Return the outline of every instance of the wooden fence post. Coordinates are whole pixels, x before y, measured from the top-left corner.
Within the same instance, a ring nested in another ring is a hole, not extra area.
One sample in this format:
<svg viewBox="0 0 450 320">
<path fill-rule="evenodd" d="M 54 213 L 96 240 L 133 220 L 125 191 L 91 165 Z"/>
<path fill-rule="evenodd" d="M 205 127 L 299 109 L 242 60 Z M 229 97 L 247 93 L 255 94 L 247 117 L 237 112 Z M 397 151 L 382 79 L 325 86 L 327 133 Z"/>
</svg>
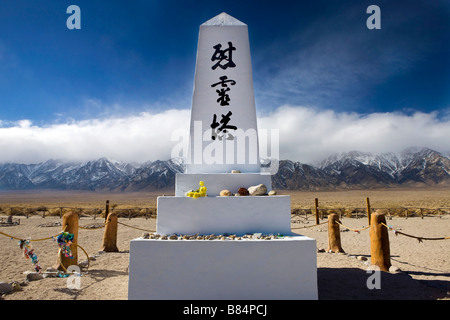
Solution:
<svg viewBox="0 0 450 320">
<path fill-rule="evenodd" d="M 319 223 L 319 211 L 318 206 L 319 206 L 318 202 L 318 198 L 315 198 L 315 209 L 316 221 L 316 225 L 320 224 Z"/>
<path fill-rule="evenodd" d="M 367 209 L 368 221 L 368 225 L 372 224 L 371 223 L 371 210 L 369 197 L 367 197 L 366 200 Z"/>
<path fill-rule="evenodd" d="M 337 253 L 345 253 L 341 246 L 340 231 L 340 225 L 335 221 L 339 222 L 339 218 L 337 214 L 333 213 L 328 216 L 328 236 L 329 238 L 327 252 L 331 251 Z"/>
<path fill-rule="evenodd" d="M 71 265 L 78 265 L 77 244 L 79 220 L 79 214 L 74 212 L 69 212 L 64 214 L 62 224 L 62 229 L 69 233 L 74 235 L 74 237 L 70 248 L 73 258 L 66 257 L 58 252 L 60 255 L 57 262 L 54 266 L 55 269 L 62 270 L 67 267 Z M 61 263 L 63 266 L 62 268 Z"/>
<path fill-rule="evenodd" d="M 106 223 L 109 213 L 109 209 L 110 203 L 109 205 L 109 200 L 106 200 L 105 216 L 105 223 Z"/>
<path fill-rule="evenodd" d="M 102 246 L 99 251 L 112 252 L 118 252 L 117 243 L 118 218 L 118 215 L 115 213 L 110 213 L 107 218 L 104 232 Z"/>
<path fill-rule="evenodd" d="M 382 213 L 376 212 L 371 216 L 370 234 L 371 252 L 371 264 L 379 267 L 383 271 L 388 271 L 391 265 L 390 258 L 390 251 L 388 229 L 382 224 L 386 224 L 385 216 Z"/>
</svg>

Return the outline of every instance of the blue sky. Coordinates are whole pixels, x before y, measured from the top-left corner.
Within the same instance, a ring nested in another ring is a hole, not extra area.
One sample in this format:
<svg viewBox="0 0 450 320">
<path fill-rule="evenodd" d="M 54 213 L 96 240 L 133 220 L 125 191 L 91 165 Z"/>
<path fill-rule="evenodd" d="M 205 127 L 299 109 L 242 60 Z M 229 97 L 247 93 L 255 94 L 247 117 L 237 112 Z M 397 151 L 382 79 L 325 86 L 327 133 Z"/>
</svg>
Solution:
<svg viewBox="0 0 450 320">
<path fill-rule="evenodd" d="M 256 106 L 261 118 L 276 113 L 285 105 L 311 108 L 316 116 L 333 112 L 337 118 L 354 113 L 360 119 L 384 113 L 409 117 L 422 113 L 432 117 L 435 124 L 441 124 L 450 118 L 450 3 L 442 0 L 424 1 L 409 0 L 395 1 L 284 1 L 233 1 L 185 1 L 171 0 L 131 1 L 81 0 L 67 1 L 24 0 L 2 2 L 0 9 L 0 127 L 32 127 L 43 130 L 55 125 L 122 117 L 133 117 L 143 112 L 158 114 L 172 109 L 187 110 L 191 103 L 199 25 L 224 11 L 248 25 L 252 58 Z M 67 6 L 77 4 L 81 10 L 81 30 L 69 30 L 66 26 Z M 367 6 L 377 4 L 381 10 L 381 30 L 369 30 L 366 26 Z M 440 146 L 442 151 L 450 151 L 450 147 Z"/>
<path fill-rule="evenodd" d="M 111 112 L 137 112 L 153 108 L 189 108 L 192 91 L 199 24 L 224 11 L 249 25 L 257 106 L 259 111 L 271 110 L 283 104 L 295 104 L 349 111 L 366 112 L 447 110 L 450 106 L 450 7 L 440 1 L 172 1 L 38 1 L 25 0 L 3 2 L 0 13 L 0 107 L 0 120 L 27 120 L 48 122 L 71 116 L 76 119 L 103 116 Z M 381 10 L 381 30 L 369 30 L 366 26 L 366 7 L 376 2 Z M 81 8 L 82 30 L 68 30 L 66 26 L 67 8 L 70 4 L 76 4 Z M 121 110 L 108 110 L 116 105 Z"/>
</svg>

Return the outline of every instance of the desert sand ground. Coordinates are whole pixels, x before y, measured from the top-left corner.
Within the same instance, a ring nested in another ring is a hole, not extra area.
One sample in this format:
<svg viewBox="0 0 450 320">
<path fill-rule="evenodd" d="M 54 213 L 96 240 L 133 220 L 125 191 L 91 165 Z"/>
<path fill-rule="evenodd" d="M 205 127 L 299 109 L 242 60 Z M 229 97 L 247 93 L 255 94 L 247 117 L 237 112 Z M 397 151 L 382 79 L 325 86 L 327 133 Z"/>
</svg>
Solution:
<svg viewBox="0 0 450 320">
<path fill-rule="evenodd" d="M 450 240 L 426 241 L 420 242 L 415 239 L 389 232 L 392 265 L 401 269 L 398 273 L 381 272 L 381 289 L 368 289 L 366 282 L 373 273 L 367 271 L 370 263 L 370 246 L 369 229 L 357 233 L 341 227 L 342 246 L 346 254 L 317 252 L 319 300 L 360 300 L 375 299 L 398 300 L 450 300 Z M 0 282 L 17 282 L 22 284 L 21 290 L 0 296 L 3 300 L 118 300 L 127 299 L 128 281 L 129 244 L 132 239 L 142 236 L 144 231 L 130 227 L 132 226 L 151 231 L 156 229 L 156 219 L 139 217 L 131 219 L 121 218 L 118 233 L 118 253 L 99 253 L 104 229 L 79 229 L 78 244 L 83 247 L 91 258 L 89 268 L 82 268 L 80 290 L 67 289 L 67 278 L 47 278 L 26 283 L 24 272 L 33 270 L 32 262 L 24 258 L 16 240 L 0 234 Z M 321 205 L 365 207 L 365 197 L 370 196 L 373 206 L 384 207 L 387 203 L 400 206 L 449 207 L 450 190 L 435 192 L 422 190 L 413 192 L 403 191 L 392 192 L 363 191 L 328 193 L 291 193 L 293 206 L 312 206 L 315 197 L 319 197 Z M 126 195 L 90 194 L 63 197 L 61 193 L 51 198 L 48 193 L 45 198 L 31 193 L 26 196 L 1 193 L 0 206 L 42 204 L 60 206 L 67 204 L 74 206 L 103 206 L 107 196 L 113 202 L 135 206 L 147 206 L 154 200 L 143 194 Z M 425 237 L 437 237 L 450 236 L 450 214 L 440 216 L 410 217 L 395 217 L 386 222 L 394 228 L 408 234 Z M 27 219 L 20 215 L 20 225 L 5 227 L 0 227 L 1 232 L 21 238 L 41 239 L 60 233 L 61 226 L 49 227 L 39 226 L 63 221 L 58 217 L 31 216 Z M 306 220 L 302 217 L 293 217 L 292 227 L 294 232 L 316 239 L 318 249 L 327 249 L 328 238 L 326 220 L 320 220 L 321 225 L 315 225 L 315 216 L 308 216 Z M 32 243 L 42 268 L 52 267 L 57 261 L 58 246 L 52 239 Z M 367 226 L 367 217 L 355 218 L 342 217 L 342 223 L 353 230 Z M 95 224 L 101 225 L 104 218 L 80 217 L 80 227 Z M 79 249 L 79 261 L 86 260 L 85 254 Z"/>
</svg>

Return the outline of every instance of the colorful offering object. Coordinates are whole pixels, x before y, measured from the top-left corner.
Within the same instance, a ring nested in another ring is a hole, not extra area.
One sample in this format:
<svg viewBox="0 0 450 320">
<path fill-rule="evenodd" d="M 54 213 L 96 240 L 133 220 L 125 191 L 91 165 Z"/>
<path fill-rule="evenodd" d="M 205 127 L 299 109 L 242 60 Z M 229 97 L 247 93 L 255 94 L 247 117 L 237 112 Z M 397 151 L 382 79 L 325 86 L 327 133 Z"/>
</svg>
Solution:
<svg viewBox="0 0 450 320">
<path fill-rule="evenodd" d="M 195 191 L 189 192 L 187 194 L 188 197 L 191 197 L 195 199 L 200 197 L 204 197 L 206 196 L 206 192 L 207 188 L 204 186 L 204 182 L 202 181 L 200 181 L 199 184 L 200 188 Z"/>
<path fill-rule="evenodd" d="M 65 256 L 65 257 L 69 257 L 72 259 L 74 258 L 70 249 L 70 245 L 72 244 L 74 237 L 74 235 L 67 232 L 62 232 L 56 239 L 57 242 L 59 247 L 60 247 L 62 252 Z"/>
<path fill-rule="evenodd" d="M 37 256 L 34 252 L 34 250 L 31 246 L 30 244 L 30 240 L 20 240 L 19 242 L 20 250 L 21 248 L 24 252 L 24 254 L 25 258 L 30 259 L 35 266 L 34 268 L 36 272 L 40 272 L 41 268 L 39 264 Z"/>
</svg>

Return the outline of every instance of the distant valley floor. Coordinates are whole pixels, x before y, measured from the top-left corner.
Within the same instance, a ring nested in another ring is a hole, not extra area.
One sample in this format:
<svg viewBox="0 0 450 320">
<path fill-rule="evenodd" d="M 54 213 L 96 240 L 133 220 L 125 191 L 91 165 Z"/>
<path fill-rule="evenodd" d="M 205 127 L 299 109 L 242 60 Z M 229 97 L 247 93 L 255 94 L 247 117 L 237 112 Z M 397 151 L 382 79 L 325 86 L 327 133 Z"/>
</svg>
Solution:
<svg viewBox="0 0 450 320">
<path fill-rule="evenodd" d="M 313 208 L 315 198 L 319 198 L 319 206 L 323 208 L 365 207 L 366 197 L 369 197 L 373 208 L 402 207 L 445 208 L 450 208 L 450 187 L 422 187 L 406 188 L 397 187 L 393 188 L 348 190 L 324 191 L 311 191 L 277 190 L 279 194 L 286 194 L 291 196 L 291 203 L 293 207 L 302 208 Z M 174 190 L 164 190 L 140 192 L 116 192 L 82 191 L 38 190 L 28 190 L 24 191 L 0 191 L 0 207 L 8 207 L 12 206 L 23 207 L 43 206 L 52 207 L 58 207 L 105 208 L 106 199 L 120 208 L 145 207 L 156 207 L 156 200 L 158 196 L 167 195 L 174 195 Z"/>
</svg>

